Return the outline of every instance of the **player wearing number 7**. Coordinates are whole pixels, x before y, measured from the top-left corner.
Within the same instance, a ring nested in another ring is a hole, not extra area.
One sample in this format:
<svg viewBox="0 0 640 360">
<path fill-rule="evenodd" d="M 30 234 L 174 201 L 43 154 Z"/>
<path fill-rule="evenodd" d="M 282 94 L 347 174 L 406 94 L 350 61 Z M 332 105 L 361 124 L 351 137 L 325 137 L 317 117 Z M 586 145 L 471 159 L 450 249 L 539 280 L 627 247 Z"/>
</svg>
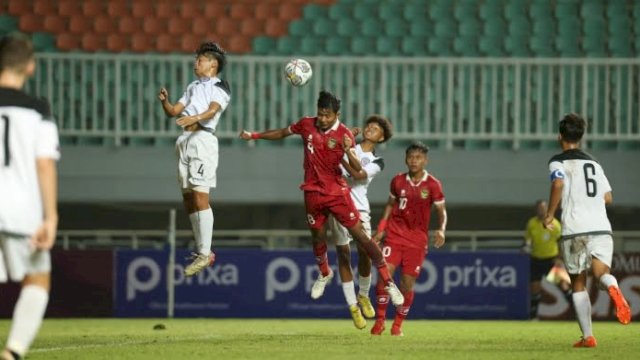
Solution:
<svg viewBox="0 0 640 360">
<path fill-rule="evenodd" d="M 405 298 L 404 303 L 396 307 L 396 313 L 391 332 L 392 336 L 403 336 L 401 326 L 408 313 L 414 297 L 413 287 L 418 276 L 427 251 L 431 207 L 435 205 L 439 220 L 435 236 L 434 245 L 438 248 L 444 245 L 447 216 L 444 195 L 440 181 L 427 172 L 425 168 L 428 162 L 428 146 L 418 142 L 410 145 L 406 150 L 405 162 L 408 168 L 408 172 L 396 175 L 391 182 L 389 199 L 384 211 L 373 240 L 379 243 L 386 234 L 382 251 L 392 276 L 398 266 L 402 266 L 402 274 L 400 280 L 400 289 Z M 385 318 L 389 299 L 378 282 L 376 289 L 376 298 L 377 302 L 376 321 L 371 330 L 371 335 L 381 335 L 385 328 Z"/>
<path fill-rule="evenodd" d="M 620 323 L 627 324 L 631 321 L 631 311 L 618 286 L 616 278 L 610 274 L 613 250 L 612 229 L 607 217 L 605 205 L 612 203 L 611 186 L 600 164 L 592 156 L 580 150 L 580 143 L 586 128 L 586 121 L 578 114 L 572 113 L 564 116 L 559 125 L 559 141 L 563 152 L 552 157 L 549 163 L 551 186 L 549 204 L 544 221 L 544 226 L 551 229 L 555 212 L 561 204 L 563 209 L 561 218 L 562 232 L 560 247 L 571 281 L 573 293 L 572 297 L 575 311 L 583 336 L 573 347 L 596 347 L 596 340 L 592 333 L 590 297 L 586 290 L 587 270 L 591 270 L 600 288 L 607 291 L 616 308 L 616 315 Z"/>
</svg>

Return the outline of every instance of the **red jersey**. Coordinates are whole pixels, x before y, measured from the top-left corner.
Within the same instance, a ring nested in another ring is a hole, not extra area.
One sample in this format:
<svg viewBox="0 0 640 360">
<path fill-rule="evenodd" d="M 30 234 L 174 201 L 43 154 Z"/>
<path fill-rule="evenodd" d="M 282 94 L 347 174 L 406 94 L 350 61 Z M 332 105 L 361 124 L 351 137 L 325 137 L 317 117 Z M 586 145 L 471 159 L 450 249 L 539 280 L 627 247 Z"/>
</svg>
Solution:
<svg viewBox="0 0 640 360">
<path fill-rule="evenodd" d="M 348 186 L 342 174 L 340 164 L 345 152 L 343 148 L 343 138 L 345 134 L 350 137 L 355 147 L 355 140 L 353 135 L 349 129 L 338 121 L 332 127 L 326 131 L 320 130 L 316 125 L 317 117 L 305 117 L 289 127 L 290 132 L 301 136 L 304 142 L 304 183 L 299 187 L 305 191 L 316 191 L 326 195 L 342 195 L 348 190 Z"/>
<path fill-rule="evenodd" d="M 408 173 L 402 173 L 397 175 L 392 179 L 390 189 L 390 195 L 396 198 L 388 223 L 386 233 L 387 233 L 385 242 L 402 245 L 408 247 L 426 249 L 428 242 L 428 231 L 432 204 L 445 201 L 441 183 L 434 177 L 430 175 L 425 171 L 424 177 L 417 184 L 412 182 Z"/>
</svg>

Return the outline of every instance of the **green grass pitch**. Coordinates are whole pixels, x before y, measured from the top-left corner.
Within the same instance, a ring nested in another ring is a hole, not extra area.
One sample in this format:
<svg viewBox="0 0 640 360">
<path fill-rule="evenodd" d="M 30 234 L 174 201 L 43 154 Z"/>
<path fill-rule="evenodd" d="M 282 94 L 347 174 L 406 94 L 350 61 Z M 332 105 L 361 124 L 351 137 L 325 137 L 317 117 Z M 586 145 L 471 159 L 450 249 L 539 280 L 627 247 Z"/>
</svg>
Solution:
<svg viewBox="0 0 640 360">
<path fill-rule="evenodd" d="M 203 359 L 294 359 L 298 360 L 323 359 L 505 359 L 640 359 L 640 325 L 634 324 L 623 326 L 614 322 L 594 322 L 594 332 L 599 343 L 596 349 L 573 349 L 570 345 L 580 337 L 577 322 L 538 321 L 441 321 L 407 320 L 403 328 L 405 336 L 401 338 L 389 336 L 390 320 L 383 336 L 372 337 L 368 332 L 373 322 L 369 320 L 366 330 L 356 330 L 349 319 L 335 320 L 175 319 L 46 319 L 40 332 L 27 358 L 32 359 Z M 3 318 L 0 322 L 0 336 L 4 342 L 10 326 L 9 320 Z M 155 324 L 165 324 L 165 330 L 153 330 Z"/>
</svg>

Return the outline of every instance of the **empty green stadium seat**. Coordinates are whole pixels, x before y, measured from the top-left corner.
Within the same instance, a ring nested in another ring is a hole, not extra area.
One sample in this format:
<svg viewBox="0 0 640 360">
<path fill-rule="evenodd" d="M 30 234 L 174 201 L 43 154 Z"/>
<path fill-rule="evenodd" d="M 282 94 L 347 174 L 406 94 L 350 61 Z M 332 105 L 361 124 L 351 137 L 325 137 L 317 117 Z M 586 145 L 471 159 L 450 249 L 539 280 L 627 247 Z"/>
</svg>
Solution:
<svg viewBox="0 0 640 360">
<path fill-rule="evenodd" d="M 402 6 L 398 6 L 401 5 L 396 3 L 390 2 L 383 2 L 379 4 L 378 11 L 378 15 L 380 19 L 384 20 L 399 19 L 403 18 Z"/>
<path fill-rule="evenodd" d="M 324 18 L 328 17 L 328 11 L 327 7 L 316 4 L 308 4 L 303 7 L 303 17 L 304 19 L 315 20 L 319 18 Z"/>
<path fill-rule="evenodd" d="M 328 15 L 330 19 L 335 20 L 339 20 L 347 18 L 353 18 L 353 4 L 349 3 L 339 2 L 329 7 L 328 11 Z"/>
<path fill-rule="evenodd" d="M 455 37 L 457 31 L 457 26 L 456 22 L 452 19 L 441 19 L 437 21 L 436 20 L 435 25 L 434 32 L 437 37 L 445 38 L 443 37 L 451 38 Z"/>
<path fill-rule="evenodd" d="M 472 19 L 476 19 L 478 16 L 478 10 L 476 5 L 472 4 L 458 4 L 454 9 L 454 18 L 461 22 Z"/>
<path fill-rule="evenodd" d="M 631 41 L 632 37 L 628 36 L 610 36 L 608 43 L 608 49 L 612 56 L 617 57 L 634 57 L 635 55 L 633 50 Z"/>
<path fill-rule="evenodd" d="M 528 37 L 532 32 L 531 24 L 527 18 L 522 18 L 518 19 L 512 19 L 508 24 L 508 32 L 510 36 L 515 37 Z"/>
<path fill-rule="evenodd" d="M 556 39 L 556 47 L 560 56 L 565 57 L 581 57 L 584 55 L 580 46 L 578 39 L 570 37 L 564 36 L 558 36 Z"/>
<path fill-rule="evenodd" d="M 334 21 L 328 18 L 318 18 L 312 23 L 313 34 L 320 36 L 330 37 L 336 34 L 336 26 Z"/>
<path fill-rule="evenodd" d="M 326 41 L 326 53 L 329 55 L 348 55 L 350 51 L 350 45 L 349 38 L 343 37 L 329 37 Z"/>
<path fill-rule="evenodd" d="M 353 17 L 359 20 L 364 20 L 372 18 L 377 16 L 376 11 L 375 11 L 377 7 L 369 3 L 363 2 L 358 2 L 354 4 L 353 11 Z"/>
<path fill-rule="evenodd" d="M 553 14 L 553 9 L 551 1 L 535 1 L 530 4 L 529 13 L 530 17 L 534 20 L 539 20 L 552 18 Z"/>
<path fill-rule="evenodd" d="M 453 48 L 457 54 L 466 57 L 476 57 L 480 55 L 480 52 L 478 48 L 478 42 L 477 37 L 473 36 L 474 37 L 469 37 L 459 36 L 454 39 Z"/>
<path fill-rule="evenodd" d="M 392 18 L 384 22 L 384 34 L 391 36 L 401 37 L 406 35 L 409 31 L 407 22 L 401 18 Z"/>
<path fill-rule="evenodd" d="M 298 37 L 290 36 L 289 37 L 285 37 L 277 39 L 276 48 L 276 52 L 281 55 L 292 55 L 296 53 L 300 45 L 300 40 Z"/>
<path fill-rule="evenodd" d="M 436 56 L 451 56 L 453 55 L 451 38 L 445 37 L 431 37 L 428 41 L 428 48 L 430 53 Z"/>
<path fill-rule="evenodd" d="M 428 43 L 426 38 L 422 37 L 408 36 L 402 37 L 402 43 L 401 47 L 402 49 L 402 53 L 408 56 L 422 56 L 428 54 Z"/>
<path fill-rule="evenodd" d="M 571 18 L 558 21 L 558 35 L 562 37 L 573 38 L 574 41 L 578 40 L 581 36 L 581 21 L 577 18 Z"/>
<path fill-rule="evenodd" d="M 431 36 L 433 33 L 433 25 L 431 22 L 425 21 L 415 21 L 410 23 L 409 33 L 413 36 L 417 36 L 426 37 Z"/>
<path fill-rule="evenodd" d="M 503 36 L 507 33 L 507 26 L 505 22 L 501 19 L 497 19 L 493 21 L 485 21 L 483 24 L 483 34 L 490 37 Z"/>
<path fill-rule="evenodd" d="M 299 19 L 301 20 L 295 20 L 289 23 L 289 35 L 298 36 L 305 36 L 309 34 L 312 30 L 312 24 L 310 21 L 306 21 L 303 19 Z"/>
<path fill-rule="evenodd" d="M 449 19 L 453 19 L 453 2 L 449 1 L 435 1 L 429 3 L 429 16 L 434 20 Z"/>
<path fill-rule="evenodd" d="M 486 1 L 481 5 L 480 5 L 478 13 L 480 18 L 484 20 L 490 20 L 503 17 L 502 16 L 504 5 L 502 2 L 494 1 Z"/>
<path fill-rule="evenodd" d="M 276 45 L 277 41 L 273 38 L 264 36 L 257 36 L 252 41 L 252 52 L 255 54 L 265 55 L 270 54 L 276 51 Z"/>
<path fill-rule="evenodd" d="M 315 36 L 306 36 L 301 39 L 300 44 L 300 48 L 299 50 L 301 54 L 306 55 L 316 55 L 321 54 L 325 47 L 324 44 L 324 38 Z"/>
<path fill-rule="evenodd" d="M 363 20 L 360 25 L 361 25 L 360 34 L 366 36 L 376 36 L 380 34 L 382 29 L 382 27 L 379 20 L 375 18 L 368 18 L 370 19 Z"/>
<path fill-rule="evenodd" d="M 479 50 L 484 56 L 491 57 L 502 57 L 506 55 L 505 50 L 503 44 L 503 37 L 492 37 L 487 36 L 480 38 L 478 45 Z"/>
<path fill-rule="evenodd" d="M 530 37 L 530 47 L 536 57 L 553 57 L 557 55 L 555 49 L 555 47 L 553 43 L 553 39 L 545 36 L 540 37 L 536 36 Z"/>
<path fill-rule="evenodd" d="M 52 34 L 41 32 L 37 32 L 32 34 L 31 38 L 33 43 L 34 49 L 37 52 L 53 52 L 57 51 L 55 38 Z"/>
<path fill-rule="evenodd" d="M 580 16 L 586 19 L 594 17 L 602 17 L 605 12 L 605 8 L 603 2 L 599 0 L 597 1 L 592 1 L 584 0 L 580 9 Z"/>
<path fill-rule="evenodd" d="M 529 37 L 507 36 L 504 43 L 506 51 L 511 55 L 509 56 L 518 57 L 527 57 L 531 56 L 531 52 L 528 43 Z"/>
<path fill-rule="evenodd" d="M 352 19 L 342 19 L 337 21 L 336 26 L 336 31 L 337 35 L 344 36 L 354 36 L 360 32 L 360 24 L 356 21 Z"/>
<path fill-rule="evenodd" d="M 569 2 L 565 3 L 557 3 L 555 9 L 554 13 L 556 18 L 560 21 L 567 19 L 574 19 L 578 17 L 579 13 L 578 4 L 573 2 Z"/>
<path fill-rule="evenodd" d="M 556 35 L 555 22 L 550 18 L 542 19 L 534 20 L 532 25 L 532 29 L 534 36 L 551 38 Z"/>
<path fill-rule="evenodd" d="M 401 38 L 395 37 L 379 36 L 376 40 L 376 54 L 383 56 L 398 56 L 401 52 Z"/>
<path fill-rule="evenodd" d="M 423 22 L 428 21 L 429 17 L 428 12 L 428 8 L 425 4 L 407 3 L 404 7 L 403 13 L 403 17 L 407 20 L 413 22 Z"/>
<path fill-rule="evenodd" d="M 482 25 L 479 21 L 472 19 L 460 23 L 458 27 L 458 35 L 465 37 L 479 37 L 482 32 Z"/>
<path fill-rule="evenodd" d="M 356 36 L 351 38 L 351 52 L 356 55 L 369 55 L 375 53 L 375 39 L 372 37 Z"/>
<path fill-rule="evenodd" d="M 13 32 L 17 30 L 18 28 L 18 23 L 17 19 L 11 16 L 3 14 L 0 14 L 0 34 L 5 34 Z"/>
</svg>

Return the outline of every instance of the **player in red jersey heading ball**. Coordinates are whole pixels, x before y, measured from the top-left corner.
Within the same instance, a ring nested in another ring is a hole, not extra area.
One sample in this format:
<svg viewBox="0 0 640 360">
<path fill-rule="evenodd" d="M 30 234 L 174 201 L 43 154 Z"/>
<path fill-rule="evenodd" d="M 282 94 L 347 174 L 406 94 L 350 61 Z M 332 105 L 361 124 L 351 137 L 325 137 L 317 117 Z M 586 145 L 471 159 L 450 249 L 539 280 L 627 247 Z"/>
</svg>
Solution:
<svg viewBox="0 0 640 360">
<path fill-rule="evenodd" d="M 380 249 L 367 235 L 359 218 L 359 214 L 350 195 L 350 190 L 342 174 L 340 166 L 341 161 L 346 154 L 351 167 L 357 171 L 362 168 L 354 150 L 355 140 L 350 130 L 339 121 L 340 100 L 332 93 L 321 90 L 317 104 L 317 117 L 304 117 L 294 124 L 286 128 L 265 131 L 261 133 L 242 131 L 239 137 L 245 140 L 258 139 L 279 140 L 294 134 L 301 136 L 304 142 L 304 183 L 300 186 L 304 193 L 308 225 L 310 229 L 313 243 L 313 251 L 320 270 L 319 276 L 312 288 L 311 296 L 315 299 L 319 298 L 334 275 L 328 263 L 326 225 L 328 215 L 332 214 L 349 232 L 352 236 L 365 250 L 380 273 L 382 290 L 396 306 L 404 303 L 403 295 L 392 281 L 388 268 Z"/>
<path fill-rule="evenodd" d="M 414 297 L 413 287 L 418 276 L 427 251 L 428 241 L 428 231 L 432 204 L 435 205 L 439 220 L 435 236 L 434 245 L 438 248 L 444 245 L 447 219 L 444 195 L 440 181 L 427 172 L 425 168 L 428 161 L 428 147 L 421 143 L 414 143 L 407 148 L 405 161 L 409 172 L 398 174 L 392 179 L 390 189 L 390 196 L 374 238 L 375 243 L 379 243 L 386 234 L 382 251 L 388 264 L 389 270 L 392 275 L 398 266 L 402 265 L 402 273 L 400 283 L 400 288 L 405 300 L 400 306 L 396 305 L 396 314 L 391 331 L 391 335 L 402 336 L 401 326 L 408 313 Z M 385 315 L 389 299 L 388 295 L 383 291 L 383 285 L 379 281 L 376 288 L 377 309 L 376 322 L 370 331 L 374 335 L 380 335 L 384 330 Z"/>
</svg>

